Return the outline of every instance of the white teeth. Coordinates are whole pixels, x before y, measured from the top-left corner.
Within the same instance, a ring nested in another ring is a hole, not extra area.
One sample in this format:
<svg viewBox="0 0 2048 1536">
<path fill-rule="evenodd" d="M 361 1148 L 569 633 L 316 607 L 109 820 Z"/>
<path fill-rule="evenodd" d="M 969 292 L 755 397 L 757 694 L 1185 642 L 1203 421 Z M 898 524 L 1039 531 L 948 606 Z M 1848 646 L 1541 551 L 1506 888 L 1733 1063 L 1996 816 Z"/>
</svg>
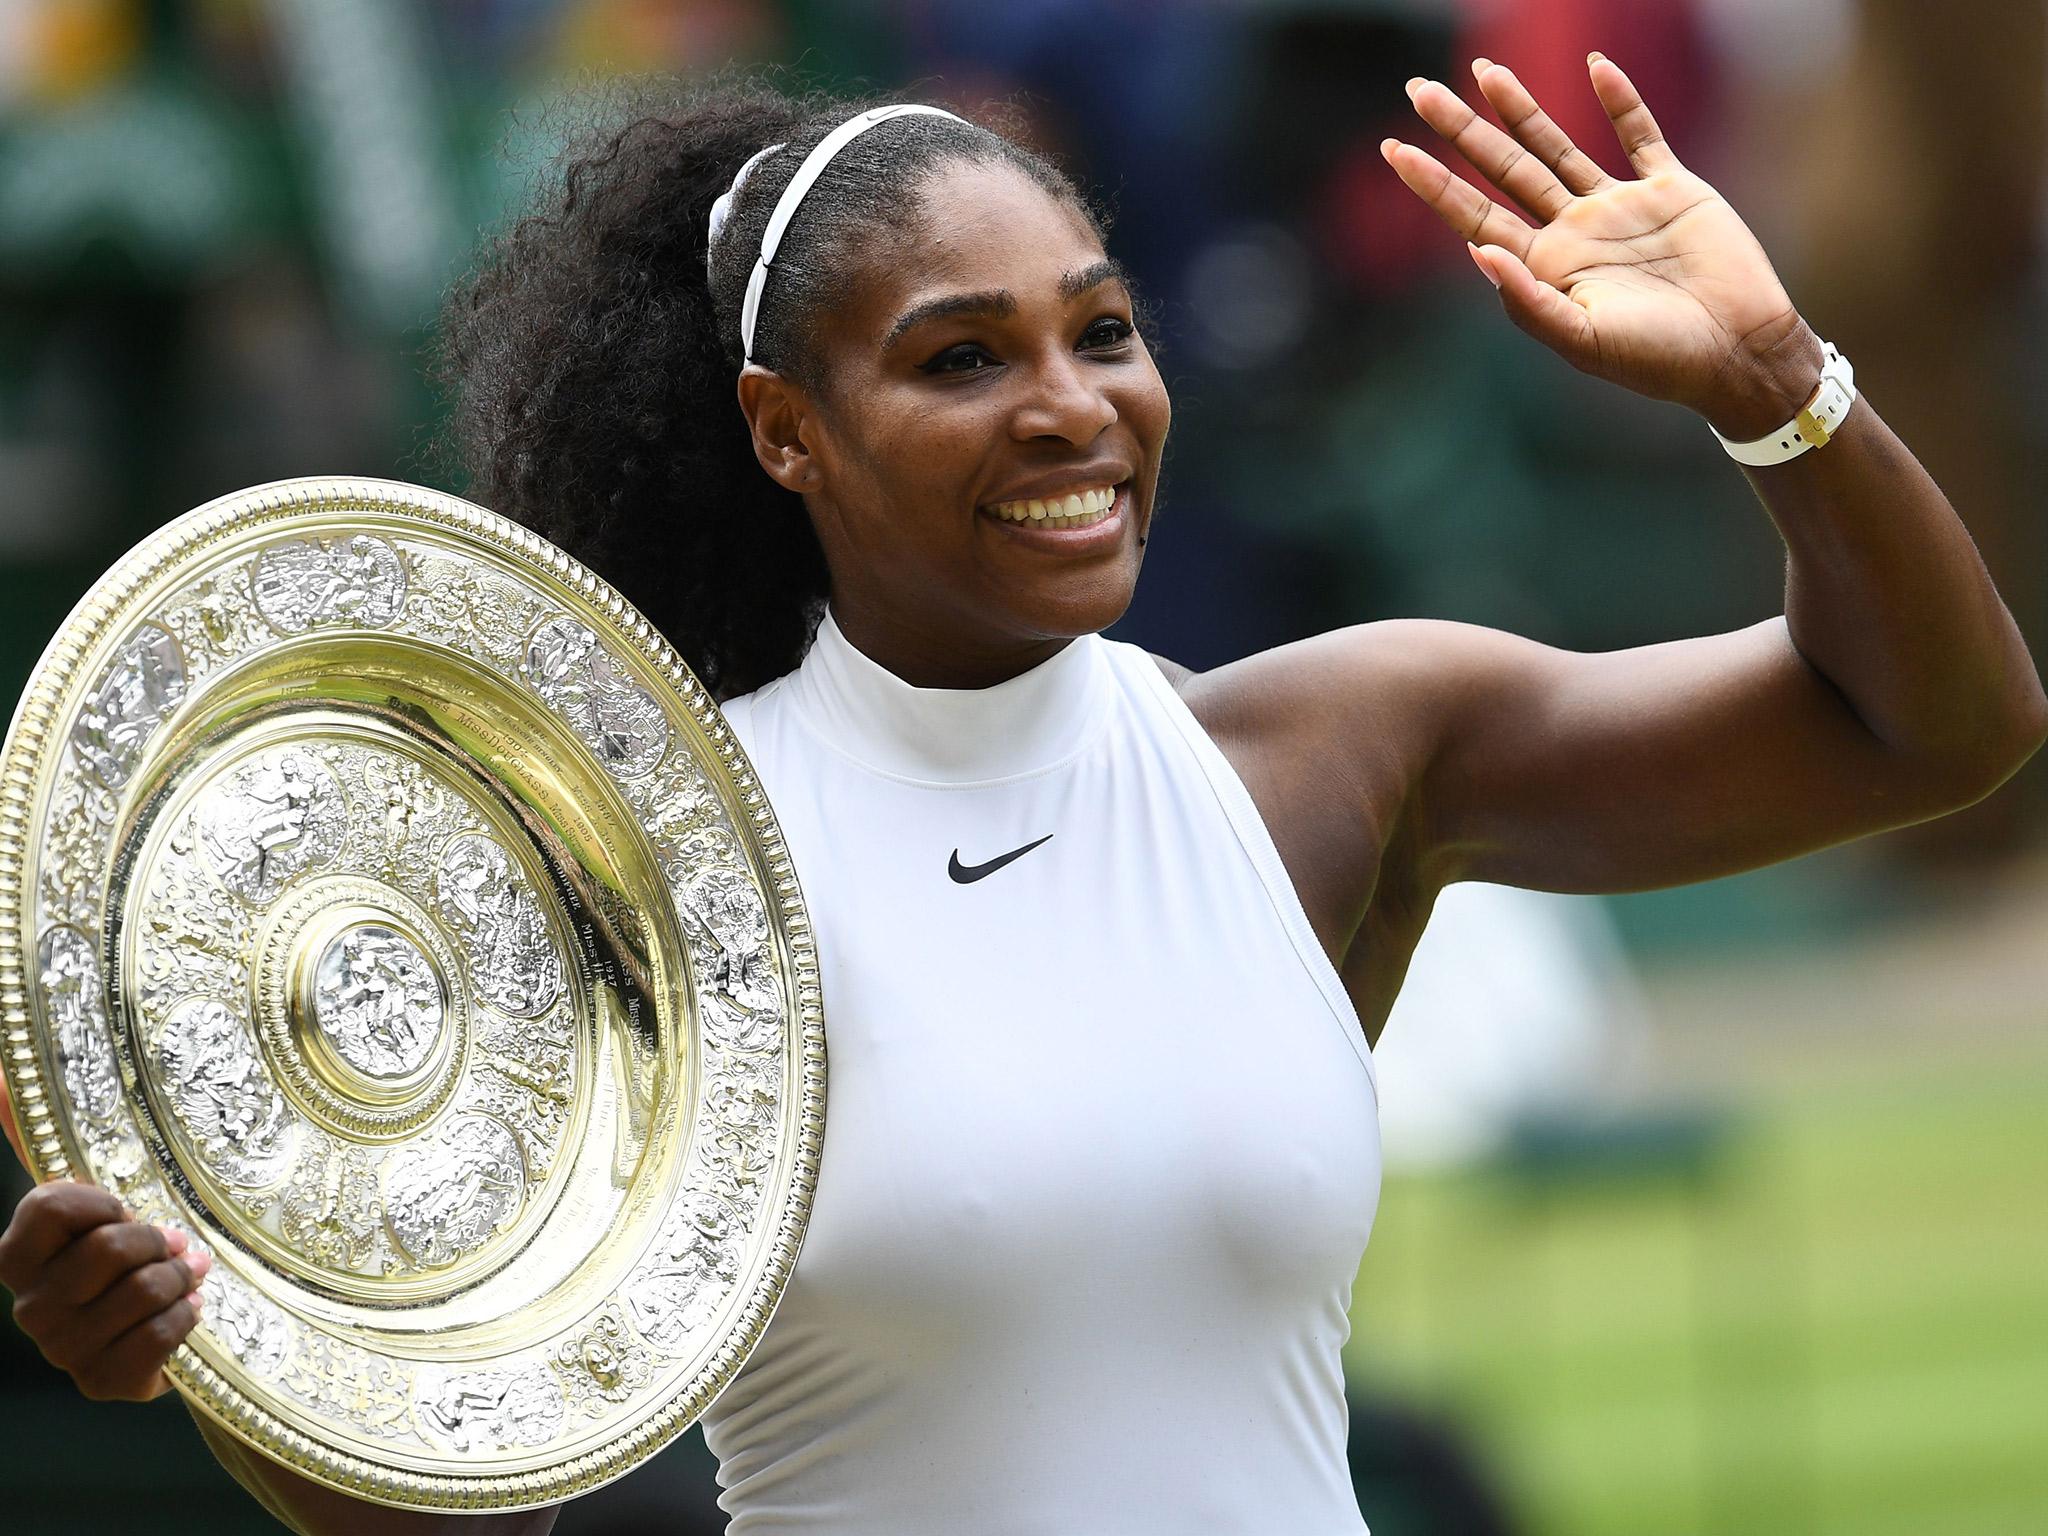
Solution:
<svg viewBox="0 0 2048 1536">
<path fill-rule="evenodd" d="M 1114 487 L 1097 487 L 1062 497 L 1023 500 L 994 504 L 988 510 L 1003 520 L 1039 522 L 1054 528 L 1082 525 L 1098 520 L 1109 513 L 1114 504 L 1116 492 Z"/>
</svg>

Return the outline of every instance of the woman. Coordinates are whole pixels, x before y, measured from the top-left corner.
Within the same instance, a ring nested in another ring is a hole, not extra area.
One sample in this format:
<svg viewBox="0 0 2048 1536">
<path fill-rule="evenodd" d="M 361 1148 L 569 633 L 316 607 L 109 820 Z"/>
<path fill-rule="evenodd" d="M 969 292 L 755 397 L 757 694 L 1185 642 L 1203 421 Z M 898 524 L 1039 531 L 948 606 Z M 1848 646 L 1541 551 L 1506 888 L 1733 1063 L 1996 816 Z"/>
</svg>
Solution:
<svg viewBox="0 0 2048 1536">
<path fill-rule="evenodd" d="M 1595 893 L 1700 881 L 1942 814 L 1988 794 L 2048 735 L 2048 698 L 1956 514 L 1867 403 L 1823 393 L 1832 441 L 1791 440 L 1828 360 L 1737 215 L 1678 161 L 1621 69 L 1593 54 L 1589 75 L 1639 176 L 1613 181 L 1571 145 L 1503 66 L 1474 63 L 1504 134 L 1438 82 L 1411 83 L 1416 109 L 1534 222 L 1390 139 L 1389 164 L 1470 246 L 1512 320 L 1582 369 L 1695 411 L 1732 444 L 1769 438 L 1751 481 L 1790 549 L 1785 616 L 1728 634 L 1585 656 L 1469 625 L 1411 619 L 1356 624 L 1198 675 L 1099 634 L 1126 610 L 1151 524 L 1170 407 L 1097 218 L 1061 173 L 999 135 L 929 111 L 887 114 L 727 87 L 628 126 L 572 166 L 560 204 L 515 229 L 452 309 L 446 342 L 477 499 L 531 522 L 624 588 L 719 695 L 778 812 L 817 924 L 832 1033 L 833 1099 L 813 1217 L 781 1306 L 746 1367 L 704 1418 L 736 1531 L 1363 1531 L 1345 1468 L 1339 1345 L 1380 1181 L 1370 1052 L 1437 891 L 1461 879 Z M 194 1312 L 182 1238 L 126 1223 L 109 1195 L 60 1183 L 25 1199 L 0 1247 L 21 1324 L 93 1397 L 149 1398 Z M 302 1530 L 547 1529 L 554 1514 L 425 1517 L 375 1509 L 313 1486 L 207 1429 L 209 1443 L 253 1493 Z"/>
</svg>

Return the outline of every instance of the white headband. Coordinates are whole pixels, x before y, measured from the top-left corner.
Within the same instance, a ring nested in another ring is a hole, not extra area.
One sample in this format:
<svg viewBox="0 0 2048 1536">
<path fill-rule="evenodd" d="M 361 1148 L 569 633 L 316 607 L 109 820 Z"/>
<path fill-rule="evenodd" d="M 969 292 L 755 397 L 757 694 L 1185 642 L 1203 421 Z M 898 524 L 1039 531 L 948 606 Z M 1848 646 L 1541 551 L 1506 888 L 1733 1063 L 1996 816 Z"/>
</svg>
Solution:
<svg viewBox="0 0 2048 1536">
<path fill-rule="evenodd" d="M 839 125 L 812 149 L 781 195 L 765 227 L 759 256 L 749 276 L 741 313 L 741 337 L 746 361 L 751 363 L 758 310 L 768 272 L 787 227 L 805 195 L 840 149 L 862 132 L 892 118 L 909 115 L 934 115 L 964 122 L 957 115 L 939 108 L 917 104 L 894 104 L 866 111 Z M 707 262 L 731 214 L 734 199 L 757 164 L 785 144 L 777 143 L 754 153 L 736 174 L 730 187 L 714 204 L 709 219 Z"/>
</svg>

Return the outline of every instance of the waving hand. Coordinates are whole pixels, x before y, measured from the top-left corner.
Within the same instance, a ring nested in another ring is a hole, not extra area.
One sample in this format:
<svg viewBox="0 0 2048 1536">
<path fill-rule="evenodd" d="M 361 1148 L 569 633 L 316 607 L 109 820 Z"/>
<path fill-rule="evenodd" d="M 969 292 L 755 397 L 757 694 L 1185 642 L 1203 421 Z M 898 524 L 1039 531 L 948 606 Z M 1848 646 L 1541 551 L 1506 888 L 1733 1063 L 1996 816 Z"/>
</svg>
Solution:
<svg viewBox="0 0 2048 1536">
<path fill-rule="evenodd" d="M 1512 321 L 1582 370 L 1651 397 L 1686 404 L 1737 440 L 1770 432 L 1803 403 L 1803 394 L 1785 409 L 1779 379 L 1820 371 L 1821 351 L 1749 228 L 1713 187 L 1680 163 L 1636 89 L 1618 66 L 1597 52 L 1589 56 L 1590 80 L 1638 177 L 1617 181 L 1572 143 L 1507 67 L 1479 59 L 1473 65 L 1478 88 L 1509 129 L 1504 133 L 1439 81 L 1411 80 L 1408 91 L 1422 119 L 1536 222 L 1532 224 L 1419 148 L 1390 137 L 1380 148 L 1406 185 L 1467 241 L 1475 260 L 1496 286 Z"/>
</svg>

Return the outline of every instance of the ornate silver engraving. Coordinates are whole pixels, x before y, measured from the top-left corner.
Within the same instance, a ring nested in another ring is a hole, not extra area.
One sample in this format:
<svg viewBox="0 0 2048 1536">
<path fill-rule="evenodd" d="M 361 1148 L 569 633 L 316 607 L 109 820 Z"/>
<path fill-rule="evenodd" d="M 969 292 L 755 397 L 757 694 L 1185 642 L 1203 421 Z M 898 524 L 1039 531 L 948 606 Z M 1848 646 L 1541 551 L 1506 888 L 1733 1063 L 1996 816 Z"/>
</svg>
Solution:
<svg viewBox="0 0 2048 1536">
<path fill-rule="evenodd" d="M 298 1402 L 357 1432 L 388 1440 L 423 1439 L 411 1421 L 415 1378 L 411 1366 L 305 1329 L 280 1378 L 281 1385 Z"/>
<path fill-rule="evenodd" d="M 610 773 L 621 779 L 633 779 L 654 769 L 669 745 L 669 726 L 660 705 L 633 681 L 625 666 L 605 648 L 593 631 L 574 619 L 559 616 L 541 625 L 531 636 L 521 670 L 540 696 L 563 716 Z"/>
<path fill-rule="evenodd" d="M 360 763 L 360 777 L 370 804 L 380 806 L 384 845 L 394 867 L 413 861 L 416 843 L 424 843 L 448 820 L 449 798 L 443 786 L 414 761 L 381 753 L 365 754 Z"/>
<path fill-rule="evenodd" d="M 274 639 L 274 632 L 255 609 L 247 589 L 251 561 L 243 561 L 189 585 L 168 601 L 157 616 L 178 640 L 190 677 L 195 680 Z"/>
<path fill-rule="evenodd" d="M 759 1137 L 771 1136 L 779 1122 L 782 1089 L 773 1064 L 751 1055 L 735 1055 L 725 1058 L 712 1075 L 705 1091 L 704 1109 L 722 1128 Z"/>
<path fill-rule="evenodd" d="M 265 1378 L 275 1375 L 290 1351 L 291 1325 L 287 1317 L 276 1305 L 231 1274 L 224 1266 L 216 1264 L 200 1287 L 205 1304 L 202 1324 L 212 1337 L 254 1373 Z"/>
<path fill-rule="evenodd" d="M 233 898 L 201 866 L 194 853 L 195 830 L 189 821 L 167 840 L 165 853 L 149 872 L 133 935 L 141 1003 L 145 1011 L 155 1015 L 185 996 L 200 994 L 221 997 L 241 996 L 247 985 L 253 921 L 247 908 Z"/>
<path fill-rule="evenodd" d="M 424 1268 L 448 1264 L 479 1248 L 512 1220 L 525 1198 L 525 1181 L 519 1147 L 511 1131 L 489 1116 L 470 1114 L 456 1117 L 431 1140 L 408 1145 L 391 1160 L 385 1179 L 385 1220 L 394 1241 L 412 1262 Z"/>
<path fill-rule="evenodd" d="M 378 1079 L 399 1079 L 414 1073 L 428 1060 L 440 1039 L 445 1011 L 442 982 L 428 959 L 408 937 L 384 924 L 362 922 L 330 939 L 317 961 L 314 974 L 313 1011 L 315 1023 L 341 1057 L 363 1075 Z"/>
<path fill-rule="evenodd" d="M 108 1035 L 104 984 L 95 947 L 85 934 L 74 928 L 60 926 L 48 930 L 41 939 L 39 977 L 46 1015 L 53 1023 L 59 1071 L 71 1103 L 93 1121 L 110 1122 L 118 1115 L 122 1100 L 120 1077 Z"/>
<path fill-rule="evenodd" d="M 88 1122 L 86 1127 L 89 1161 L 97 1180 L 117 1194 L 132 1209 L 140 1213 L 153 1201 L 162 1199 L 162 1190 L 155 1177 L 155 1164 L 129 1119 L 124 1117 L 110 1122 Z"/>
<path fill-rule="evenodd" d="M 586 1330 L 561 1342 L 551 1360 L 575 1412 L 592 1417 L 602 1415 L 609 1406 L 623 1401 L 652 1378 L 653 1363 L 645 1347 L 633 1335 L 617 1305 L 608 1303 L 592 1317 Z"/>
<path fill-rule="evenodd" d="M 308 749 L 287 746 L 262 752 L 235 769 L 223 783 L 207 787 L 197 811 L 199 847 L 220 882 L 253 904 L 267 902 L 308 866 L 328 860 L 340 849 L 348 822 L 347 805 L 329 770 Z"/>
<path fill-rule="evenodd" d="M 414 572 L 402 625 L 408 631 L 487 660 L 508 674 L 514 673 L 525 647 L 525 638 L 555 605 L 523 583 L 471 561 L 454 559 L 431 545 L 407 542 L 402 549 Z"/>
<path fill-rule="evenodd" d="M 567 1411 L 560 1385 L 543 1367 L 531 1366 L 520 1370 L 446 1371 L 429 1369 L 422 1372 L 416 1387 L 415 1416 L 427 1438 L 459 1453 L 541 1446 L 554 1438 L 560 1431 Z"/>
<path fill-rule="evenodd" d="M 471 965 L 474 991 L 494 1008 L 516 1017 L 531 1017 L 547 1011 L 561 994 L 564 973 L 542 912 L 511 856 L 493 840 L 479 833 L 454 837 L 442 852 L 437 881 L 438 908 L 461 941 Z"/>
<path fill-rule="evenodd" d="M 305 1148 L 292 1169 L 291 1178 L 279 1202 L 278 1225 L 284 1239 L 296 1252 L 331 1269 L 346 1271 L 361 1270 L 380 1248 L 381 1207 L 377 1169 L 362 1146 L 339 1143 L 320 1130 L 309 1129 L 304 1138 Z"/>
<path fill-rule="evenodd" d="M 477 1092 L 469 1105 L 505 1122 L 517 1135 L 531 1183 L 546 1178 L 564 1134 L 574 1093 L 575 1061 L 571 1037 L 572 1024 L 566 1008 L 559 1007 L 533 1021 L 481 1016 L 474 1054 L 478 1062 Z"/>
<path fill-rule="evenodd" d="M 45 922 L 86 927 L 98 927 L 106 844 L 111 837 L 114 814 L 114 795 L 80 770 L 67 766 L 57 779 L 45 823 L 39 878 Z"/>
<path fill-rule="evenodd" d="M 80 762 L 111 790 L 124 786 L 139 762 L 150 736 L 184 698 L 188 684 L 184 661 L 174 637 L 154 623 L 141 624 L 110 663 L 98 686 L 83 700 L 70 737 Z"/>
<path fill-rule="evenodd" d="M 260 613 L 281 633 L 296 634 L 317 626 L 387 627 L 403 607 L 406 589 L 405 570 L 397 550 L 383 540 L 366 534 L 354 534 L 328 541 L 288 540 L 269 546 L 257 557 L 252 578 L 253 599 Z"/>
<path fill-rule="evenodd" d="M 295 1149 L 298 1121 L 267 1075 L 246 1021 L 225 1004 L 213 998 L 193 997 L 171 1009 L 154 1041 L 159 1078 L 170 1108 L 207 1165 L 227 1183 L 246 1188 L 264 1187 L 281 1179 Z"/>
<path fill-rule="evenodd" d="M 694 1191 L 683 1198 L 668 1216 L 651 1249 L 648 1261 L 638 1270 L 623 1292 L 635 1329 L 655 1348 L 668 1353 L 678 1352 L 690 1335 L 710 1325 L 740 1277 L 740 1250 L 746 1227 L 729 1205 L 708 1194 Z"/>
<path fill-rule="evenodd" d="M 658 774 L 628 783 L 627 791 L 644 828 L 658 847 L 666 850 L 701 829 L 712 828 L 729 843 L 730 831 L 724 808 L 700 769 L 689 759 L 679 756 L 664 766 Z M 693 858 L 692 869 L 702 858 Z"/>
<path fill-rule="evenodd" d="M 764 907 L 756 890 L 738 868 L 711 864 L 682 879 L 678 891 L 678 913 L 687 939 L 691 964 L 696 977 L 706 1032 L 714 1041 L 732 1050 L 761 1050 L 779 1038 L 783 1021 Z"/>
</svg>

